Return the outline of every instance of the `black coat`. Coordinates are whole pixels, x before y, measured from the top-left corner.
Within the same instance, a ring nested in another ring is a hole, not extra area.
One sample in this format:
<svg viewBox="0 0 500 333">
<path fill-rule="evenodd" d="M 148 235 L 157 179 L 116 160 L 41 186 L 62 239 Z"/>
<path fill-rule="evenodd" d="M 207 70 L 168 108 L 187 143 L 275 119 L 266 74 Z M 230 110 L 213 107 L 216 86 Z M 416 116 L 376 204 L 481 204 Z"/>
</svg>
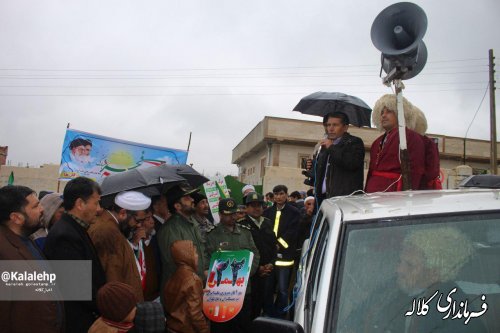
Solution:
<svg viewBox="0 0 500 333">
<path fill-rule="evenodd" d="M 51 228 L 46 240 L 44 251 L 47 258 L 51 260 L 92 260 L 92 301 L 71 301 L 65 302 L 66 328 L 66 332 L 87 332 L 91 325 L 97 318 L 99 314 L 96 304 L 96 298 L 97 290 L 106 283 L 106 277 L 98 256 L 92 242 L 85 229 L 81 226 L 68 214 L 63 214 L 62 218 Z"/>
<path fill-rule="evenodd" d="M 296 247 L 300 214 L 297 208 L 294 207 L 288 203 L 282 208 L 277 235 L 278 243 L 279 247 L 277 255 L 277 260 L 288 261 L 294 260 Z M 270 219 L 274 231 L 277 206 L 276 204 L 264 211 L 263 216 Z M 281 237 L 288 245 L 286 248 L 278 241 Z"/>
<path fill-rule="evenodd" d="M 363 141 L 358 137 L 353 136 L 346 132 L 342 137 L 339 143 L 335 145 L 331 145 L 328 149 L 321 149 L 316 159 L 315 182 L 315 193 L 322 194 L 322 184 L 326 171 L 326 198 L 337 196 L 349 195 L 355 191 L 363 189 L 364 165 L 365 150 Z M 326 168 L 329 161 L 329 167 L 327 171 Z"/>
<path fill-rule="evenodd" d="M 273 227 L 272 223 L 269 219 L 265 218 L 265 216 L 260 228 L 258 227 L 248 215 L 247 215 L 242 219 L 237 222 L 243 226 L 250 230 L 252 234 L 253 240 L 258 250 L 260 255 L 259 266 L 271 263 L 273 264 L 276 259 L 276 254 L 277 250 L 276 246 L 277 242 L 276 237 L 273 231 Z"/>
</svg>

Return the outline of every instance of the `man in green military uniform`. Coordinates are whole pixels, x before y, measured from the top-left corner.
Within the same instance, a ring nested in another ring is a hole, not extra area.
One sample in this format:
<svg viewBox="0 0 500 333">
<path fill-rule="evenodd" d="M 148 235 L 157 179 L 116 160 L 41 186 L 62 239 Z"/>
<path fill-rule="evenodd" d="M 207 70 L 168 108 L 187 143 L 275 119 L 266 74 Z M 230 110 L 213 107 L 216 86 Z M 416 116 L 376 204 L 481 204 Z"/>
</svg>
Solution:
<svg viewBox="0 0 500 333">
<path fill-rule="evenodd" d="M 173 242 L 180 240 L 191 240 L 196 248 L 197 252 L 201 254 L 205 253 L 205 247 L 198 227 L 198 223 L 192 217 L 195 211 L 194 202 L 190 195 L 198 190 L 190 188 L 188 185 L 181 184 L 174 187 L 166 193 L 169 211 L 173 213 L 171 217 L 165 222 L 160 229 L 158 237 L 158 243 L 160 250 L 162 265 L 162 276 L 161 291 L 167 280 L 172 276 L 176 269 L 176 265 L 172 258 L 170 249 Z M 203 281 L 205 278 L 204 270 L 209 264 L 204 262 L 204 256 L 200 255 L 198 262 L 198 266 L 197 273 Z"/>
<path fill-rule="evenodd" d="M 214 229 L 207 233 L 205 268 L 208 269 L 209 260 L 212 253 L 218 250 L 239 250 L 246 249 L 251 251 L 254 255 L 250 273 L 250 277 L 257 272 L 260 256 L 253 240 L 252 235 L 248 227 L 244 226 L 240 226 L 236 224 L 236 217 L 237 205 L 234 199 L 230 198 L 226 198 L 219 201 L 219 212 L 220 222 Z M 211 333 L 230 333 L 249 332 L 251 324 L 251 312 L 250 285 L 247 285 L 245 297 L 242 308 L 236 317 L 229 321 L 222 323 L 211 322 Z"/>
</svg>

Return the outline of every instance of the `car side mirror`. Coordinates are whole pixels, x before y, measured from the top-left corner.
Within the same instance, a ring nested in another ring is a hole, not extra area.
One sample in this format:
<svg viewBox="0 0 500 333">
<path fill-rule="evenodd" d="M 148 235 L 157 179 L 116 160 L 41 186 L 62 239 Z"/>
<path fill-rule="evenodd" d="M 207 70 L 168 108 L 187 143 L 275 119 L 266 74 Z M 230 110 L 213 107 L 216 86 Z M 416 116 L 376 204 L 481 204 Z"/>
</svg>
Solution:
<svg viewBox="0 0 500 333">
<path fill-rule="evenodd" d="M 304 333 L 304 330 L 300 324 L 290 321 L 272 318 L 266 317 L 259 317 L 254 319 L 252 323 L 252 332 L 259 333 L 265 332 L 282 333 Z"/>
</svg>

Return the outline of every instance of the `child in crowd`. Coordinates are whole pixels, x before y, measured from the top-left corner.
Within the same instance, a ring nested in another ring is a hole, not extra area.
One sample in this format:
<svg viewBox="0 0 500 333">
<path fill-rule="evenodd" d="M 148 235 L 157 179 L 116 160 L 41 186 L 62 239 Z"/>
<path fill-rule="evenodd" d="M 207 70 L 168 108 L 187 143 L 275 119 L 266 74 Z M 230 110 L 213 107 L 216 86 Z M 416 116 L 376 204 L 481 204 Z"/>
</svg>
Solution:
<svg viewBox="0 0 500 333">
<path fill-rule="evenodd" d="M 202 311 L 203 287 L 202 282 L 196 272 L 198 264 L 198 254 L 191 240 L 180 240 L 174 242 L 171 247 L 171 251 L 172 257 L 177 266 L 177 269 L 173 276 L 167 281 L 163 293 L 165 304 L 164 304 L 169 332 L 180 333 L 206 333 L 210 332 L 208 323 Z"/>
<path fill-rule="evenodd" d="M 120 333 L 127 332 L 132 329 L 137 307 L 136 306 L 137 302 L 132 287 L 126 284 L 116 281 L 107 283 L 97 291 L 97 306 L 102 316 L 98 318 L 90 328 L 88 332 L 91 333 Z"/>
</svg>

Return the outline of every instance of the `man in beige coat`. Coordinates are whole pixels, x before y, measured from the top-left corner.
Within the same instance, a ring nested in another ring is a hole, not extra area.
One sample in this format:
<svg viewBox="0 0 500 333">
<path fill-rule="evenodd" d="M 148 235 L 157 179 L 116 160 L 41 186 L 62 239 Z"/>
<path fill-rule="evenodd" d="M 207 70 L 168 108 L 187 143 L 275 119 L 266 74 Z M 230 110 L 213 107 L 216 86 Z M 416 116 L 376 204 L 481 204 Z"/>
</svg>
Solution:
<svg viewBox="0 0 500 333">
<path fill-rule="evenodd" d="M 134 294 L 139 302 L 144 301 L 140 267 L 137 263 L 135 251 L 138 252 L 128 240 L 132 235 L 134 230 L 142 225 L 142 220 L 140 216 L 145 215 L 151 204 L 151 199 L 139 192 L 131 191 L 128 191 L 117 194 L 112 205 L 99 216 L 97 222 L 90 227 L 89 234 L 96 248 L 103 267 L 106 274 L 107 282 L 117 281 L 130 285 L 134 291 Z"/>
</svg>

